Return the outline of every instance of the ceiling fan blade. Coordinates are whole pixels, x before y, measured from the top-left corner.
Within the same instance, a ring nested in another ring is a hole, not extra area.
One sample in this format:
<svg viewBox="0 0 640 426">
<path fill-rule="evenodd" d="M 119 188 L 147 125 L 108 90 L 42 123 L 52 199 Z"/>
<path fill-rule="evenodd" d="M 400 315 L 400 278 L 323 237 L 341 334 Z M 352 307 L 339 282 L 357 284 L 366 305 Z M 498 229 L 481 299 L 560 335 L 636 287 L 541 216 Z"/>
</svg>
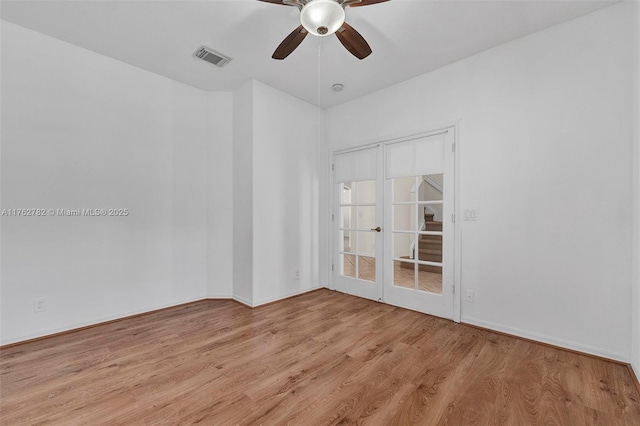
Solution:
<svg viewBox="0 0 640 426">
<path fill-rule="evenodd" d="M 345 22 L 341 28 L 335 33 L 339 40 L 347 50 L 359 59 L 363 59 L 370 55 L 372 51 L 369 45 L 363 37 L 352 27 Z"/>
<path fill-rule="evenodd" d="M 355 3 L 350 4 L 349 6 L 354 7 L 358 7 L 371 5 L 388 1 L 390 0 L 362 0 L 362 1 Z M 263 1 L 265 0 L 261 0 Z"/>
<path fill-rule="evenodd" d="M 297 48 L 307 35 L 308 33 L 301 24 L 284 39 L 274 52 L 272 56 L 273 59 L 282 60 L 288 56 Z"/>
<path fill-rule="evenodd" d="M 283 3 L 282 0 L 257 0 L 260 1 L 274 4 L 285 5 L 285 6 L 287 5 Z"/>
</svg>

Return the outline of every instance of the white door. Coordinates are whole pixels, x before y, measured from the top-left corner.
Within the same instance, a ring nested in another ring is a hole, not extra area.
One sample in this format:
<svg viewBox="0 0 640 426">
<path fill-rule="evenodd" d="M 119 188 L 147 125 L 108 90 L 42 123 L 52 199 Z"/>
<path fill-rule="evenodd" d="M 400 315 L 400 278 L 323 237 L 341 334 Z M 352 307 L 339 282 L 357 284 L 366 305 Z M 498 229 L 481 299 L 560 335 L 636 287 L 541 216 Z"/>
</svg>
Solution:
<svg viewBox="0 0 640 426">
<path fill-rule="evenodd" d="M 454 277 L 454 226 L 453 222 L 454 204 L 454 133 L 452 128 L 437 134 L 413 138 L 397 142 L 385 144 L 384 214 L 385 218 L 384 251 L 384 302 L 391 304 L 446 318 L 453 319 L 454 299 L 453 289 Z"/>
<path fill-rule="evenodd" d="M 334 211 L 333 216 L 334 254 L 333 266 L 334 288 L 339 291 L 374 300 L 382 300 L 382 244 L 383 180 L 379 171 L 382 163 L 381 148 L 377 146 L 349 152 L 339 153 L 334 156 Z"/>
</svg>

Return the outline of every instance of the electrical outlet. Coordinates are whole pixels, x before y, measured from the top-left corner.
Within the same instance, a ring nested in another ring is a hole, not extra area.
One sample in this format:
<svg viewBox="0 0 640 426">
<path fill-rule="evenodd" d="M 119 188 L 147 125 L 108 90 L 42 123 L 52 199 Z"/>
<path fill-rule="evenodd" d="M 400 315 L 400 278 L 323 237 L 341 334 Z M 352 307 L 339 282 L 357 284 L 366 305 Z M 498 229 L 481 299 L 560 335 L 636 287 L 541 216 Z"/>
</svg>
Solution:
<svg viewBox="0 0 640 426">
<path fill-rule="evenodd" d="M 295 271 L 295 280 L 299 280 L 300 278 L 300 270 L 298 269 L 296 270 Z"/>
<path fill-rule="evenodd" d="M 471 290 L 467 290 L 465 296 L 465 301 L 469 303 L 473 303 L 474 297 L 474 292 Z"/>
<path fill-rule="evenodd" d="M 33 310 L 35 314 L 36 313 L 42 312 L 46 310 L 46 306 L 45 299 L 43 298 L 38 298 L 34 300 Z"/>
</svg>

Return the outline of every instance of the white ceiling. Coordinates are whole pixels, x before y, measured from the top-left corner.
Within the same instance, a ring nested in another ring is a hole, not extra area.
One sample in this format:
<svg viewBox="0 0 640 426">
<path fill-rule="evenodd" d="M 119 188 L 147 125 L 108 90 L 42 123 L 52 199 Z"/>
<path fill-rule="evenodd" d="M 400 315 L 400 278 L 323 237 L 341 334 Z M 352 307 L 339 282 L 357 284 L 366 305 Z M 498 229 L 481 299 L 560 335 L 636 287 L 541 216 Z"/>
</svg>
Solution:
<svg viewBox="0 0 640 426">
<path fill-rule="evenodd" d="M 365 37 L 373 49 L 373 55 L 361 61 L 346 51 L 334 36 L 319 38 L 309 35 L 285 61 L 272 60 L 271 55 L 283 38 L 299 25 L 297 8 L 277 5 L 251 0 L 163 1 L 100 1 L 90 0 L 56 1 L 1 0 L 1 15 L 3 19 L 204 90 L 225 91 L 236 89 L 249 79 L 256 79 L 323 108 L 333 106 L 435 69 L 495 46 L 610 5 L 615 1 L 468 1 L 396 0 L 365 7 L 347 9 L 347 21 Z M 202 44 L 234 58 L 232 62 L 221 69 L 192 56 Z M 332 83 L 343 83 L 346 89 L 339 93 L 331 91 Z"/>
</svg>

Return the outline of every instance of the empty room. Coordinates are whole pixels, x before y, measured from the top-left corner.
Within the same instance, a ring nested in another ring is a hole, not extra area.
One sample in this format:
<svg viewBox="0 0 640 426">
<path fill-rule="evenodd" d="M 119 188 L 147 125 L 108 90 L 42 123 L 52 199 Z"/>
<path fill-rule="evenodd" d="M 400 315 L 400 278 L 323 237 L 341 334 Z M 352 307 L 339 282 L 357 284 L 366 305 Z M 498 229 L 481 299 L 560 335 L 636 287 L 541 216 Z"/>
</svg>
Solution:
<svg viewBox="0 0 640 426">
<path fill-rule="evenodd" d="M 0 425 L 523 425 L 640 425 L 640 1 L 277 0 L 1 0 L 0 9 Z"/>
</svg>

